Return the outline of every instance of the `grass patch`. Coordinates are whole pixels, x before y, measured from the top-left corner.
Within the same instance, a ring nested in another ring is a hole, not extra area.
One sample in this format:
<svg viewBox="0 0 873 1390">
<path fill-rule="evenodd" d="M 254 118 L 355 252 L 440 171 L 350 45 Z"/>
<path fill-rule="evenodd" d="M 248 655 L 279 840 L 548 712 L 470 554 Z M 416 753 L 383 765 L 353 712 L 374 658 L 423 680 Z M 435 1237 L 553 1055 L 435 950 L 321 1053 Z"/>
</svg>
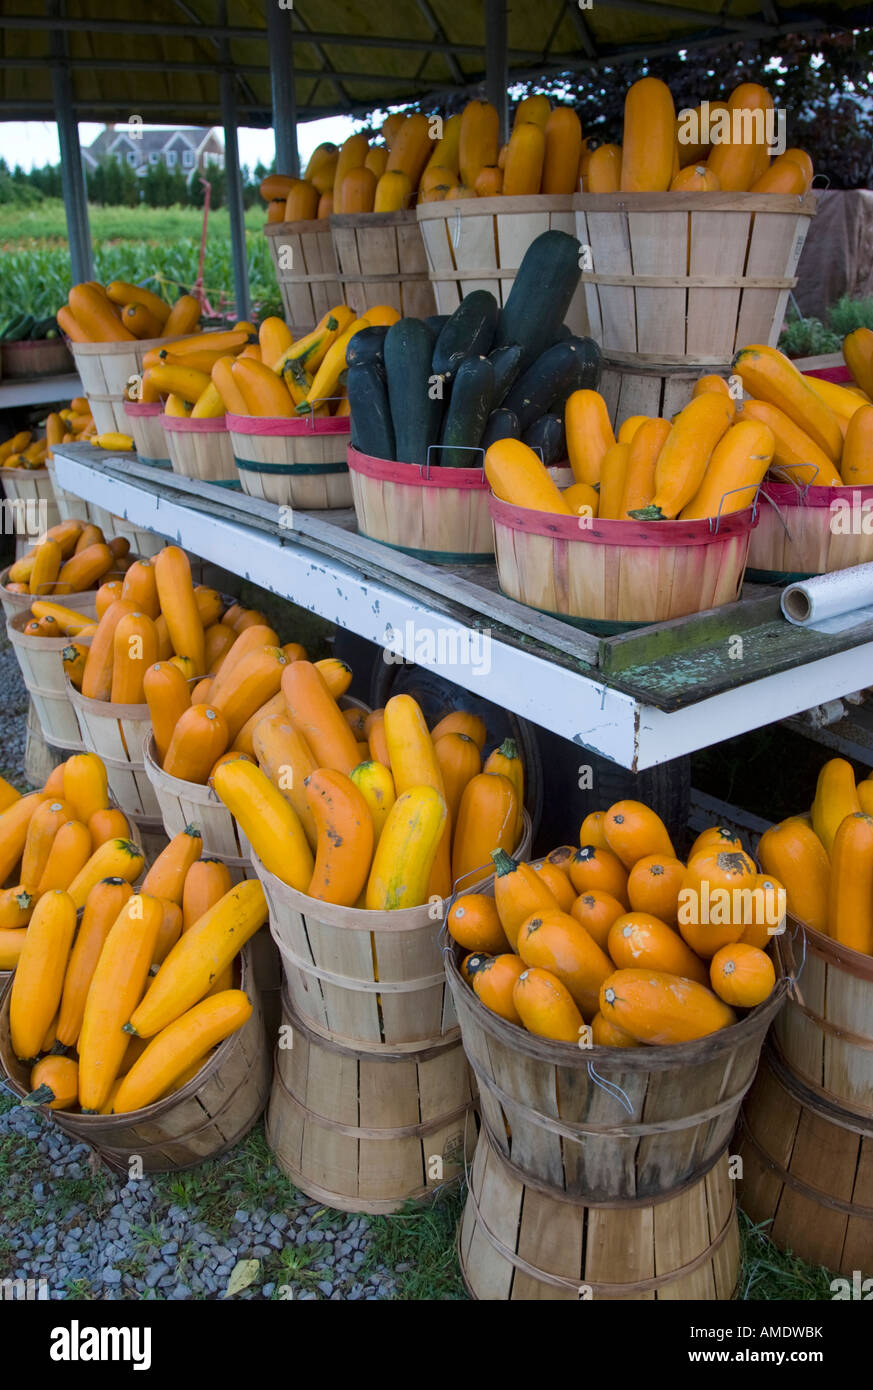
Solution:
<svg viewBox="0 0 873 1390">
<path fill-rule="evenodd" d="M 463 1300 L 467 1298 L 456 1256 L 456 1234 L 465 1194 L 455 1188 L 442 1193 L 428 1206 L 409 1205 L 395 1216 L 371 1218 L 368 1224 L 370 1238 L 366 1258 L 358 1276 L 364 1283 L 369 1270 L 381 1265 L 392 1271 L 396 1286 L 395 1299 L 399 1301 L 428 1301 Z M 410 1266 L 396 1274 L 396 1265 Z"/>
<path fill-rule="evenodd" d="M 260 1123 L 226 1158 L 175 1174 L 155 1174 L 152 1178 L 155 1197 L 196 1212 L 198 1221 L 218 1237 L 229 1233 L 236 1210 L 253 1211 L 260 1207 L 272 1212 L 296 1212 L 305 1199 L 276 1166 L 265 1139 L 263 1128 Z"/>
<path fill-rule="evenodd" d="M 741 1209 L 739 1213 L 742 1257 L 738 1298 L 747 1301 L 831 1301 L 833 1296 L 830 1285 L 833 1274 L 821 1266 L 811 1266 L 791 1253 L 777 1249 L 767 1237 L 767 1223 L 755 1226 Z"/>
</svg>

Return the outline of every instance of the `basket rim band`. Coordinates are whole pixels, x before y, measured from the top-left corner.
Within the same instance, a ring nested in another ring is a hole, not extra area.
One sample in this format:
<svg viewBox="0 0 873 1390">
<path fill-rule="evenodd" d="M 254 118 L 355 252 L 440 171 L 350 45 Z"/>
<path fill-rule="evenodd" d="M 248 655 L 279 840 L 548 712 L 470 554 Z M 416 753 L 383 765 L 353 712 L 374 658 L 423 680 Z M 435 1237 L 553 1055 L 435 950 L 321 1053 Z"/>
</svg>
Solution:
<svg viewBox="0 0 873 1390">
<path fill-rule="evenodd" d="M 859 495 L 861 505 L 873 499 L 873 484 L 853 484 L 842 486 L 795 485 L 791 482 L 768 482 L 763 483 L 763 493 L 782 506 L 793 506 L 798 508 L 829 509 L 835 501 L 854 502 L 854 496 L 846 496 L 845 494 Z"/>
<path fill-rule="evenodd" d="M 226 416 L 208 417 L 194 419 L 187 417 L 169 416 L 164 412 L 161 417 L 164 430 L 169 433 L 191 434 L 208 433 L 227 433 Z"/>
<path fill-rule="evenodd" d="M 312 415 L 297 417 L 277 417 L 243 416 L 228 412 L 226 417 L 228 433 L 249 436 L 294 437 L 342 435 L 350 433 L 350 416 L 337 417 L 333 416 L 323 417 Z"/>
<path fill-rule="evenodd" d="M 428 469 L 429 465 L 382 459 L 363 453 L 350 443 L 348 449 L 348 465 L 350 470 L 378 480 L 425 488 L 450 488 L 458 490 L 490 492 L 490 485 L 481 468 L 444 468 L 438 465 Z"/>
<path fill-rule="evenodd" d="M 417 993 L 427 989 L 447 986 L 444 972 L 411 980 L 396 981 L 374 980 L 364 980 L 357 977 L 339 975 L 304 959 L 296 954 L 283 940 L 278 929 L 274 929 L 271 917 L 270 931 L 283 959 L 302 974 L 313 976 L 334 986 L 354 993 L 387 994 Z"/>
<path fill-rule="evenodd" d="M 757 523 L 757 512 L 752 506 L 717 518 L 706 518 L 684 521 L 633 521 L 592 519 L 591 525 L 579 526 L 583 518 L 523 508 L 507 502 L 490 493 L 489 507 L 495 526 L 502 525 L 509 531 L 526 533 L 566 541 L 581 541 L 597 545 L 652 548 L 684 548 L 688 546 L 709 545 L 717 541 L 746 536 Z"/>
<path fill-rule="evenodd" d="M 382 1129 L 347 1125 L 312 1110 L 291 1091 L 284 1079 L 278 1066 L 274 1066 L 274 1082 L 306 1117 L 334 1132 L 355 1139 L 388 1141 L 398 1139 L 423 1138 L 461 1119 L 476 1106 L 472 1099 L 430 1122 Z"/>
<path fill-rule="evenodd" d="M 163 402 L 154 402 L 134 401 L 124 398 L 125 412 L 136 418 L 139 417 L 146 418 L 158 416 L 162 416 L 164 412 Z"/>
</svg>

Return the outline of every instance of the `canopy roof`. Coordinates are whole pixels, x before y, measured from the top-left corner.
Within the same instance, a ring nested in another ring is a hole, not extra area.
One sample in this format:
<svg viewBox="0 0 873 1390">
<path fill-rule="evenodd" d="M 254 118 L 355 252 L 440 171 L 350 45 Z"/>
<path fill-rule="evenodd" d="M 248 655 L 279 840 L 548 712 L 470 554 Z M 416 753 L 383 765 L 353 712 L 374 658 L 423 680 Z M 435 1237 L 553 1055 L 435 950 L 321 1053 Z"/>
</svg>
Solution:
<svg viewBox="0 0 873 1390">
<path fill-rule="evenodd" d="M 265 0 L 157 0 L 142 8 L 116 0 L 5 0 L 0 19 L 0 120 L 54 119 L 52 67 L 68 67 L 76 116 L 81 121 L 125 121 L 136 113 L 147 123 L 221 123 L 220 71 L 234 71 L 239 124 L 272 126 Z M 393 0 L 384 8 L 366 0 L 292 0 L 266 0 L 290 11 L 293 21 L 298 120 L 309 120 L 337 114 L 362 115 L 374 107 L 467 90 L 485 80 L 485 0 Z M 539 0 L 508 5 L 509 77 L 534 78 L 636 56 L 743 39 L 774 39 L 784 33 L 868 26 L 872 7 L 852 0 L 808 1 L 803 7 L 764 0 L 599 0 L 587 9 L 580 0 Z"/>
</svg>

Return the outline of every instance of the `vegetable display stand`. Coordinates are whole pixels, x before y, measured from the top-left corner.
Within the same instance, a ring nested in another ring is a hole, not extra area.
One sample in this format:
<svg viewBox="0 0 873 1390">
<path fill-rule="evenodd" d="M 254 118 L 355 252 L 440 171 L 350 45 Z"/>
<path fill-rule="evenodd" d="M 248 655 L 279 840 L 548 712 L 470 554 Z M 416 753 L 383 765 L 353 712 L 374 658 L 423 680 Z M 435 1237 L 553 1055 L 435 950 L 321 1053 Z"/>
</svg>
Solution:
<svg viewBox="0 0 873 1390">
<path fill-rule="evenodd" d="M 84 696 L 67 681 L 68 696 L 75 709 L 85 748 L 98 754 L 106 766 L 109 790 L 120 808 L 125 814 L 160 822 L 160 806 L 144 766 L 143 749 L 145 737 L 151 730 L 151 721 L 147 704 L 122 704 L 92 699 Z"/>
<path fill-rule="evenodd" d="M 290 1006 L 306 1027 L 322 1038 L 371 1053 L 416 1051 L 458 1036 L 457 1019 L 445 979 L 439 939 L 441 916 L 430 902 L 414 908 L 382 912 L 328 904 L 295 890 L 270 873 L 252 850 L 252 861 L 270 907 L 270 928 L 282 958 Z M 516 854 L 523 857 L 530 851 L 531 825 L 525 812 L 525 834 Z"/>
<path fill-rule="evenodd" d="M 350 425 L 349 417 L 318 417 L 314 415 L 287 419 L 232 415 L 227 417 L 235 474 L 246 494 L 278 505 L 295 506 L 303 510 L 320 510 L 351 507 L 352 493 L 346 456 Z"/>
<path fill-rule="evenodd" d="M 429 562 L 446 564 L 493 563 L 494 547 L 489 505 L 490 486 L 481 468 L 434 467 L 379 459 L 361 453 L 351 446 L 347 453 L 358 528 L 362 535 Z"/>
<path fill-rule="evenodd" d="M 61 1111 L 44 1111 L 72 1139 L 89 1144 L 109 1167 L 127 1177 L 130 1158 L 140 1158 L 144 1172 L 172 1171 L 192 1167 L 226 1152 L 245 1136 L 261 1115 L 268 1098 L 271 1069 L 261 1013 L 261 1005 L 248 947 L 242 948 L 239 987 L 251 998 L 252 1014 L 242 1028 L 225 1039 L 213 1052 L 199 1072 L 188 1083 L 143 1109 L 116 1115 L 86 1115 Z M 0 1003 L 0 1066 L 5 1072 L 11 1089 L 22 1098 L 29 1090 L 29 1067 L 19 1062 L 12 1052 L 9 1030 L 9 1005 L 11 989 L 7 988 Z"/>
<path fill-rule="evenodd" d="M 133 439 L 137 455 L 139 461 L 152 466 L 168 468 L 171 466 L 169 454 L 169 448 L 163 425 L 163 406 L 161 402 L 125 401 L 124 406 L 127 423 L 127 431 Z"/>
<path fill-rule="evenodd" d="M 45 377 L 70 374 L 74 371 L 74 363 L 66 341 L 62 336 L 51 339 L 0 343 L 0 378 L 8 381 L 17 380 L 35 380 Z"/>
<path fill-rule="evenodd" d="M 382 304 L 395 308 L 403 317 L 424 318 L 436 312 L 435 295 L 428 276 L 428 264 L 419 223 L 414 210 L 399 210 L 394 212 L 335 215 L 330 216 L 330 227 L 339 272 L 340 296 L 359 317 L 369 305 Z"/>
<path fill-rule="evenodd" d="M 477 1148 L 459 1235 L 459 1256 L 463 1278 L 472 1297 L 483 1301 L 616 1301 L 667 1300 L 728 1301 L 734 1296 L 740 1269 L 740 1247 L 734 1183 L 729 1176 L 727 1154 L 722 1154 L 706 1173 L 673 1193 L 645 1203 L 596 1204 L 587 1198 L 574 1199 L 523 1180 L 500 1156 L 483 1128 Z"/>
<path fill-rule="evenodd" d="M 116 432 L 129 433 L 129 422 L 126 412 L 127 395 L 132 379 L 141 377 L 144 367 L 144 356 L 153 348 L 167 348 L 173 338 L 158 338 L 119 342 L 103 342 L 71 343 L 71 348 L 84 393 L 87 397 L 98 433 Z"/>
<path fill-rule="evenodd" d="M 478 1086 L 482 1120 L 499 1152 L 520 1177 L 553 1192 L 603 1203 L 658 1198 L 700 1177 L 710 1169 L 730 1138 L 744 1096 L 754 1078 L 767 1030 L 783 1002 L 788 983 L 779 979 L 769 1000 L 734 1025 L 696 1041 L 668 1046 L 588 1049 L 535 1036 L 486 1008 L 461 977 L 455 951 L 446 951 L 445 966 L 467 1054 Z M 477 892 L 492 891 L 491 885 L 479 885 Z"/>
<path fill-rule="evenodd" d="M 61 518 L 57 501 L 55 497 L 51 474 L 47 467 L 34 470 L 10 468 L 0 468 L 0 482 L 6 501 L 17 505 L 9 510 L 20 514 L 21 520 L 16 517 L 16 531 L 19 537 L 23 536 L 28 547 L 34 543 L 43 530 L 58 524 Z"/>
<path fill-rule="evenodd" d="M 534 195 L 528 196 L 480 198 L 418 204 L 417 210 L 438 312 L 451 314 L 469 292 L 482 289 L 492 292 L 501 307 L 505 302 L 527 249 L 544 232 L 556 229 L 575 236 L 576 224 L 572 195 Z M 589 332 L 584 293 L 580 285 L 564 318 L 573 335 L 584 336 Z"/>
<path fill-rule="evenodd" d="M 631 390 L 629 376 L 651 372 L 665 382 L 673 372 L 704 374 L 723 371 L 738 349 L 751 342 L 776 346 L 801 250 L 816 206 L 816 197 L 722 192 L 574 194 L 577 237 L 590 254 L 583 262 L 582 277 L 591 335 L 600 345 L 604 356 L 604 380 L 612 395 L 611 369 L 622 371 L 622 396 Z M 621 400 L 619 419 L 633 410 L 658 412 L 658 399 Z M 668 414 L 671 402 L 662 397 L 660 413 Z"/>
<path fill-rule="evenodd" d="M 11 592 L 6 588 L 9 572 L 8 568 L 0 572 L 0 603 L 8 621 L 13 619 L 16 615 L 29 612 L 35 596 L 28 593 L 22 594 Z M 51 595 L 52 600 L 83 614 L 96 619 L 96 589 L 84 592 Z"/>
<path fill-rule="evenodd" d="M 335 251 L 328 218 L 268 224 L 264 227 L 289 328 L 295 339 L 308 333 L 330 308 L 342 302 Z"/>
<path fill-rule="evenodd" d="M 82 751 L 83 745 L 75 710 L 68 699 L 62 653 L 72 640 L 67 636 L 56 637 L 28 636 L 23 629 L 30 620 L 29 612 L 25 611 L 8 620 L 6 633 L 15 653 L 22 676 L 45 739 L 55 747 L 74 752 Z"/>
<path fill-rule="evenodd" d="M 785 1007 L 774 1027 L 774 1040 L 785 1062 L 811 1092 L 832 1104 L 873 1121 L 873 957 L 845 946 L 816 930 L 789 917 L 789 930 L 776 939 L 784 973 L 794 979 Z"/>
<path fill-rule="evenodd" d="M 735 1147 L 743 1162 L 738 1194 L 741 1207 L 755 1224 L 766 1223 L 766 1234 L 778 1248 L 791 1250 L 796 1257 L 852 1277 L 856 1270 L 873 1277 L 873 1121 L 861 1119 L 815 1095 L 768 1050 L 744 1106 Z"/>
<path fill-rule="evenodd" d="M 756 513 L 753 507 L 718 518 L 652 522 L 585 519 L 517 507 L 490 495 L 490 509 L 494 527 L 496 562 L 500 588 L 506 595 L 551 616 L 567 619 L 596 632 L 613 633 L 632 627 L 676 618 L 737 601 L 740 593 Z"/>
<path fill-rule="evenodd" d="M 760 582 L 791 582 L 873 561 L 873 534 L 862 523 L 873 505 L 873 485 L 833 487 L 802 486 L 766 480 L 759 505 L 760 521 L 750 545 L 748 578 Z"/>
<path fill-rule="evenodd" d="M 57 481 L 53 460 L 48 457 L 46 465 L 51 482 L 53 494 L 58 511 L 61 520 L 77 519 L 87 523 L 90 519 L 91 508 L 89 502 L 62 488 Z"/>
<path fill-rule="evenodd" d="M 188 782 L 166 774 L 156 760 L 153 734 L 150 727 L 143 744 L 144 767 L 159 807 L 164 828 L 170 839 L 191 824 L 198 828 L 202 836 L 202 854 L 210 858 L 218 859 L 226 865 L 235 884 L 254 874 L 247 845 L 232 816 L 212 788 L 205 784 Z"/>
<path fill-rule="evenodd" d="M 412 1053 L 367 1054 L 319 1037 L 301 1022 L 283 993 L 283 1045 L 276 1048 L 273 1085 L 266 1125 L 266 1138 L 282 1170 L 309 1197 L 339 1210 L 381 1214 L 397 1212 L 407 1200 L 422 1198 L 463 1176 L 466 1145 L 471 1153 L 476 1131 L 469 1071 L 459 1040 L 448 1040 Z"/>
<path fill-rule="evenodd" d="M 232 446 L 225 416 L 197 419 L 164 415 L 161 417 L 172 469 L 177 474 L 222 486 L 238 488 L 239 484 Z"/>
</svg>

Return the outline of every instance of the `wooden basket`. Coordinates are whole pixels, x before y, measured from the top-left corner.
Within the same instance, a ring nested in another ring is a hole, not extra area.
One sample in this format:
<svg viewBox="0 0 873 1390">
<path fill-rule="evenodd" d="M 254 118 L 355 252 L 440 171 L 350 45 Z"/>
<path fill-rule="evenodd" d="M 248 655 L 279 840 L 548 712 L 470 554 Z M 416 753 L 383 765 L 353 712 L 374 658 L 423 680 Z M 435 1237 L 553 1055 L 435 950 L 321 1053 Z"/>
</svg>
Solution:
<svg viewBox="0 0 873 1390">
<path fill-rule="evenodd" d="M 288 419 L 227 415 L 235 475 L 246 494 L 282 506 L 296 506 L 306 511 L 348 507 L 352 506 L 352 490 L 346 457 L 350 425 L 349 417 L 305 417 Z"/>
<path fill-rule="evenodd" d="M 857 1271 L 871 1277 L 873 1270 L 873 1125 L 817 1097 L 769 1050 L 764 1053 L 758 1077 L 744 1104 L 736 1146 L 742 1161 L 739 1195 L 742 1207 L 755 1224 L 766 1223 L 765 1233 L 777 1247 L 788 1249 L 805 1261 L 851 1276 Z"/>
<path fill-rule="evenodd" d="M 285 884 L 267 870 L 252 850 L 253 867 L 263 886 L 270 909 L 270 928 L 282 957 L 290 1006 L 307 1027 L 320 1037 L 370 1053 L 418 1051 L 458 1036 L 456 1014 L 447 988 L 439 940 L 441 914 L 436 920 L 432 904 L 388 913 L 341 907 L 315 900 Z M 515 854 L 523 858 L 530 852 L 531 826 L 525 811 L 525 834 Z"/>
<path fill-rule="evenodd" d="M 575 1200 L 524 1180 L 504 1162 L 483 1128 L 477 1147 L 459 1237 L 459 1256 L 465 1283 L 473 1298 L 485 1301 L 610 1301 L 673 1300 L 728 1301 L 734 1296 L 740 1268 L 740 1247 L 733 1181 L 729 1178 L 727 1154 L 722 1154 L 705 1175 L 654 1202 L 599 1205 L 584 1197 Z"/>
<path fill-rule="evenodd" d="M 590 248 L 590 270 L 583 261 L 582 277 L 591 332 L 610 363 L 622 363 L 635 370 L 654 362 L 706 372 L 731 361 L 736 351 L 750 343 L 776 345 L 799 257 L 816 204 L 815 196 L 663 192 L 657 193 L 575 194 L 576 234 L 582 246 Z"/>
<path fill-rule="evenodd" d="M 554 228 L 576 236 L 576 222 L 572 195 L 538 195 L 532 196 L 480 198 L 419 204 L 417 210 L 438 312 L 451 314 L 466 294 L 482 288 L 494 294 L 500 306 L 505 303 L 526 250 L 539 235 Z M 567 311 L 565 322 L 573 333 L 583 336 L 589 332 L 584 293 L 580 285 Z"/>
<path fill-rule="evenodd" d="M 163 406 L 161 402 L 130 401 L 125 399 L 124 407 L 127 423 L 126 431 L 132 436 L 139 461 L 149 465 L 166 468 L 170 467 L 169 447 L 163 425 Z"/>
<path fill-rule="evenodd" d="M 0 467 L 0 481 L 5 499 L 12 505 L 4 509 L 9 515 L 4 518 L 3 530 L 8 531 L 12 523 L 18 540 L 24 540 L 26 547 L 33 545 L 45 530 L 58 524 L 61 517 L 53 486 L 52 477 L 47 467 L 33 470 Z"/>
<path fill-rule="evenodd" d="M 449 1041 L 415 1052 L 374 1054 L 350 1049 L 314 1034 L 294 1013 L 284 990 L 281 1044 L 276 1050 L 273 1085 L 267 1119 L 266 1138 L 281 1168 L 308 1197 L 340 1210 L 382 1214 L 397 1212 L 407 1200 L 423 1198 L 464 1175 L 465 1139 L 471 1150 L 476 1131 L 469 1071 L 459 1040 Z"/>
<path fill-rule="evenodd" d="M 494 528 L 496 563 L 501 590 L 511 598 L 595 632 L 612 633 L 649 623 L 660 622 L 734 602 L 740 593 L 756 511 L 753 507 L 715 519 L 648 522 L 574 518 L 517 507 L 491 495 L 489 501 Z"/>
<path fill-rule="evenodd" d="M 149 726 L 143 745 L 144 767 L 159 807 L 164 829 L 171 838 L 193 823 L 202 833 L 202 854 L 220 860 L 228 867 L 234 884 L 254 874 L 247 844 L 230 812 L 210 786 L 184 781 L 166 774 L 156 761 L 153 734 Z"/>
<path fill-rule="evenodd" d="M 789 985 L 779 978 L 770 999 L 734 1025 L 702 1039 L 673 1046 L 642 1046 L 631 1049 L 596 1047 L 588 1049 L 543 1039 L 487 1010 L 460 975 L 456 949 L 445 952 L 445 966 L 465 1048 L 478 1086 L 482 1119 L 500 1153 L 520 1177 L 554 1192 L 598 1203 L 646 1200 L 667 1194 L 708 1172 L 732 1134 L 743 1097 L 753 1081 L 767 1030 L 782 1004 Z M 477 886 L 477 892 L 493 893 L 493 880 Z"/>
<path fill-rule="evenodd" d="M 174 1093 L 140 1110 L 118 1115 L 86 1115 L 41 1109 L 69 1136 L 92 1147 L 109 1167 L 127 1176 L 131 1157 L 140 1159 L 145 1173 L 190 1168 L 225 1152 L 239 1142 L 257 1121 L 268 1099 L 271 1070 L 262 1017 L 260 999 L 247 945 L 241 953 L 240 986 L 253 1002 L 252 1014 L 242 1029 L 225 1039 L 194 1078 Z M 29 1067 L 21 1064 L 12 1052 L 9 1033 L 9 1005 L 11 989 L 7 988 L 0 1002 L 0 1065 L 7 1075 L 10 1088 L 21 1097 L 29 1092 Z"/>
<path fill-rule="evenodd" d="M 873 957 L 840 944 L 811 927 L 789 917 L 790 930 L 779 937 L 777 947 L 784 972 L 793 981 L 785 1007 L 774 1026 L 774 1040 L 789 1067 L 812 1093 L 854 1114 L 873 1119 Z"/>
<path fill-rule="evenodd" d="M 9 592 L 6 587 L 10 566 L 0 572 L 0 602 L 7 619 L 10 620 L 20 613 L 28 613 L 36 595 Z M 92 618 L 96 619 L 96 589 L 84 592 L 60 595 L 56 594 L 51 595 L 52 600 Z"/>
<path fill-rule="evenodd" d="M 32 380 L 50 376 L 73 374 L 74 364 L 66 339 L 60 336 L 52 339 L 0 343 L 0 378 L 7 380 Z"/>
<path fill-rule="evenodd" d="M 611 420 L 617 433 L 619 426 L 632 416 L 640 414 L 669 420 L 690 402 L 695 386 L 703 373 L 701 369 L 684 368 L 655 363 L 642 367 L 607 361 L 603 365 L 598 390 L 603 397 Z M 709 366 L 704 370 L 706 375 L 718 375 L 726 379 L 731 375 L 730 363 Z"/>
<path fill-rule="evenodd" d="M 173 472 L 221 486 L 239 488 L 239 481 L 230 437 L 225 416 L 197 419 L 169 416 L 164 413 L 161 417 Z"/>
<path fill-rule="evenodd" d="M 25 726 L 25 747 L 23 763 L 24 778 L 32 787 L 42 788 L 55 768 L 68 757 L 69 749 L 56 748 L 47 742 L 32 700 L 29 698 Z"/>
<path fill-rule="evenodd" d="M 124 342 L 102 343 L 71 343 L 71 348 L 84 392 L 88 399 L 98 433 L 114 432 L 129 433 L 129 421 L 126 413 L 127 393 L 133 378 L 141 377 L 144 367 L 143 357 L 153 348 L 166 348 L 173 338 L 158 338 Z"/>
<path fill-rule="evenodd" d="M 337 263 L 329 221 L 325 219 L 266 224 L 264 230 L 270 250 L 288 325 L 295 339 L 308 333 L 329 309 L 341 303 L 343 298 L 339 282 Z"/>
<path fill-rule="evenodd" d="M 90 504 L 75 494 L 67 491 L 61 487 L 57 481 L 53 460 L 49 457 L 46 464 L 52 486 L 52 490 L 61 520 L 77 519 L 87 523 L 90 519 Z"/>
<path fill-rule="evenodd" d="M 393 212 L 333 215 L 329 218 L 341 288 L 340 298 L 360 317 L 367 307 L 379 304 L 390 305 L 403 316 L 423 318 L 436 313 L 435 294 L 429 280 L 427 259 L 420 227 L 414 209 Z"/>
<path fill-rule="evenodd" d="M 109 789 L 121 810 L 127 815 L 161 821 L 160 806 L 144 766 L 143 747 L 146 736 L 151 730 L 151 723 L 147 704 L 119 704 L 87 698 L 67 681 L 68 696 L 75 708 L 85 749 L 99 754 L 106 767 Z"/>
<path fill-rule="evenodd" d="M 348 459 L 356 517 L 360 534 L 421 559 L 440 564 L 492 563 L 494 558 L 493 535 L 488 503 L 490 487 L 482 469 L 433 467 L 376 459 L 349 446 Z"/>
<path fill-rule="evenodd" d="M 780 483 L 768 480 L 763 484 L 759 524 L 753 535 L 749 551 L 749 579 L 764 583 L 794 582 L 873 561 L 873 538 L 866 519 L 873 505 L 873 485 L 838 487 L 799 487 L 793 483 Z"/>
<path fill-rule="evenodd" d="M 101 520 L 94 523 L 100 525 L 107 537 L 126 538 L 130 545 L 130 552 L 141 558 L 153 558 L 168 542 L 169 538 L 137 526 L 126 519 L 101 510 Z M 105 530 L 108 525 L 109 531 Z"/>
<path fill-rule="evenodd" d="M 82 751 L 83 745 L 75 710 L 67 696 L 67 679 L 64 671 L 61 653 L 72 642 L 69 636 L 53 638 L 27 636 L 23 630 L 29 619 L 29 611 L 23 611 L 7 621 L 6 633 L 14 651 L 45 740 L 55 747 L 74 752 Z"/>
</svg>

